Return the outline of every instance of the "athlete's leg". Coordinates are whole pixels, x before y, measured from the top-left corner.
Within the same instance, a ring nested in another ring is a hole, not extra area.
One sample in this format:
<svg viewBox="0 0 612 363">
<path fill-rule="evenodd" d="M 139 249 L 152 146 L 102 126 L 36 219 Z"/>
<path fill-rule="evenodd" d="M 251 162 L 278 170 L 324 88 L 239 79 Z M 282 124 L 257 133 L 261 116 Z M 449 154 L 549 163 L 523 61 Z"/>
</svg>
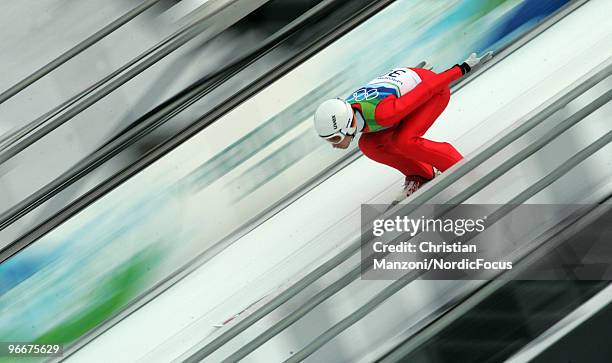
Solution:
<svg viewBox="0 0 612 363">
<path fill-rule="evenodd" d="M 401 152 L 394 147 L 392 142 L 393 132 L 392 128 L 378 132 L 362 134 L 359 141 L 359 146 L 363 153 L 369 158 L 375 161 L 392 167 L 398 170 L 406 176 L 413 175 L 418 175 L 430 180 L 433 176 L 433 169 L 431 165 L 408 158 Z"/>
<path fill-rule="evenodd" d="M 411 114 L 408 118 L 403 120 L 394 130 L 392 141 L 393 145 L 406 156 L 434 166 L 440 170 L 444 171 L 449 168 L 462 158 L 461 154 L 451 145 L 445 142 L 437 142 L 426 139 L 422 137 L 446 107 L 450 98 L 450 90 L 445 88 L 430 99 Z"/>
</svg>

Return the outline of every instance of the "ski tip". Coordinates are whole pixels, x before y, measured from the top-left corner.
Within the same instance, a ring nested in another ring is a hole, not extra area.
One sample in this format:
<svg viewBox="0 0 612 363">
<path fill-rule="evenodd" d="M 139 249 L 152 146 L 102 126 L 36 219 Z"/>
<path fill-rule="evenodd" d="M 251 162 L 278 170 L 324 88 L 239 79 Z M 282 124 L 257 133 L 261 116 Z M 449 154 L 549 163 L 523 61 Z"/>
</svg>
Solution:
<svg viewBox="0 0 612 363">
<path fill-rule="evenodd" d="M 422 61 L 418 63 L 414 68 L 420 68 L 424 69 L 431 70 L 433 69 L 433 65 L 430 63 L 426 61 Z"/>
<path fill-rule="evenodd" d="M 388 212 L 389 211 L 399 204 L 401 201 L 399 200 L 395 200 L 391 202 L 385 210 L 384 213 Z"/>
<path fill-rule="evenodd" d="M 491 60 L 494 56 L 495 55 L 493 51 L 488 51 L 483 54 L 481 63 L 485 63 Z"/>
</svg>

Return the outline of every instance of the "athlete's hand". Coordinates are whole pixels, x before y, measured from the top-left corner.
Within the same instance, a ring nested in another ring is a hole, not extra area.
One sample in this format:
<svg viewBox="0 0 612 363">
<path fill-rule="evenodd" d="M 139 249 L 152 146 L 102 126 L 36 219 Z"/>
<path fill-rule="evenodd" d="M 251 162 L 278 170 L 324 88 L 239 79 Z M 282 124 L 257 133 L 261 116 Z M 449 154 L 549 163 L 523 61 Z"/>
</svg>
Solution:
<svg viewBox="0 0 612 363">
<path fill-rule="evenodd" d="M 481 63 L 483 63 L 491 59 L 493 55 L 493 51 L 489 51 L 485 53 L 480 57 L 477 56 L 477 53 L 473 53 L 464 61 L 470 68 L 474 68 L 476 66 Z"/>
</svg>

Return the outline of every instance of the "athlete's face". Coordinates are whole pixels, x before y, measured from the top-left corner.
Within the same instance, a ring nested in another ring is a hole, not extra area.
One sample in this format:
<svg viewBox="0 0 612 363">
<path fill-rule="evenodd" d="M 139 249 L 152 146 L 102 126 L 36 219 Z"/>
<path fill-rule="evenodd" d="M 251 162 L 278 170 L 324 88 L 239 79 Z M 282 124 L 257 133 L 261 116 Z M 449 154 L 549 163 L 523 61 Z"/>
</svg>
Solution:
<svg viewBox="0 0 612 363">
<path fill-rule="evenodd" d="M 332 143 L 332 147 L 334 148 L 343 149 L 347 149 L 350 145 L 354 137 L 355 136 L 346 136 L 339 142 L 337 144 L 335 140 L 327 140 Z M 355 127 L 356 120 L 355 111 L 353 111 L 353 117 L 352 126 L 350 127 Z"/>
<path fill-rule="evenodd" d="M 348 148 L 354 137 L 355 136 L 346 136 L 342 141 L 336 144 L 332 144 L 332 146 L 333 148 L 346 149 Z"/>
</svg>

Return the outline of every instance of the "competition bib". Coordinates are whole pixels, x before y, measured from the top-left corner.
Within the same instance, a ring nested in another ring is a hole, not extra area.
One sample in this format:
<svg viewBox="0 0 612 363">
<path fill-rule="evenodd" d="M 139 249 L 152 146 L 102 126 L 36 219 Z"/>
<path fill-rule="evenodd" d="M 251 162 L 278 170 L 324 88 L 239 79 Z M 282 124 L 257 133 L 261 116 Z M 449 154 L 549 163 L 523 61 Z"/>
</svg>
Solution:
<svg viewBox="0 0 612 363">
<path fill-rule="evenodd" d="M 396 68 L 385 74 L 380 76 L 368 83 L 368 85 L 373 87 L 382 86 L 386 88 L 393 88 L 397 97 L 399 97 L 407 93 L 419 84 L 421 80 L 417 73 L 410 69 L 405 67 Z"/>
<path fill-rule="evenodd" d="M 388 96 L 393 95 L 399 97 L 407 93 L 419 84 L 421 81 L 420 77 L 412 70 L 403 66 L 402 68 L 396 68 L 383 75 L 379 76 L 351 94 L 347 99 L 348 103 L 357 102 L 370 102 L 377 103 Z"/>
<path fill-rule="evenodd" d="M 387 73 L 376 78 L 354 92 L 345 99 L 349 104 L 359 104 L 366 123 L 368 127 L 368 132 L 374 132 L 385 128 L 378 124 L 375 119 L 375 112 L 377 104 L 387 97 L 393 95 L 399 97 L 406 94 L 419 84 L 421 80 L 417 73 L 410 69 L 405 67 L 393 69 Z"/>
</svg>

